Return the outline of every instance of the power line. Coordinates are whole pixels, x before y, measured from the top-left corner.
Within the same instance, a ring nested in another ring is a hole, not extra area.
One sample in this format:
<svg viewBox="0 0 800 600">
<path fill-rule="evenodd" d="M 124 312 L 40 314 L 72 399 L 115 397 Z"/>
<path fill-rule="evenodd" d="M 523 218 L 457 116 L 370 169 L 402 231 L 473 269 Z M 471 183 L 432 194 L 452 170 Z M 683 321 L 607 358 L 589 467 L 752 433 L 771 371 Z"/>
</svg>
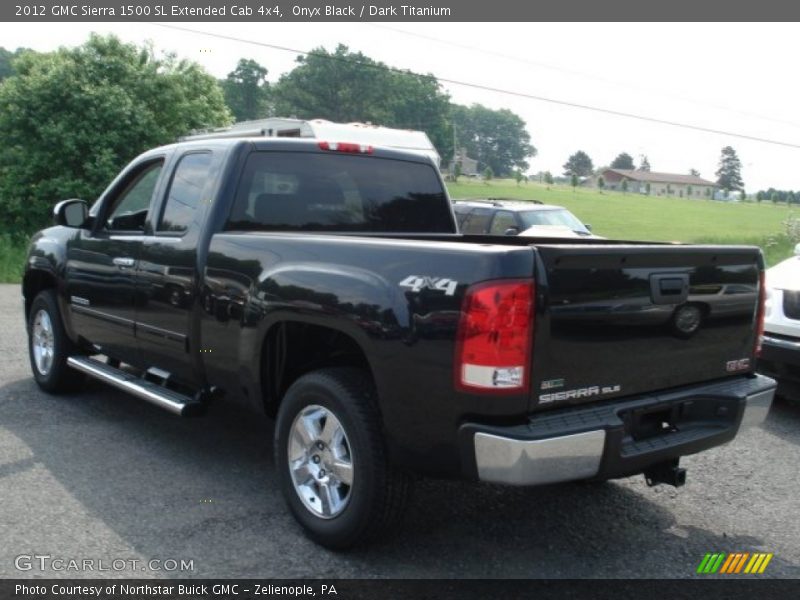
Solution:
<svg viewBox="0 0 800 600">
<path fill-rule="evenodd" d="M 612 109 L 505 89 L 486 85 L 439 77 L 431 74 L 425 75 L 387 65 L 366 63 L 335 55 L 299 50 L 294 48 L 231 36 L 160 23 L 149 23 L 155 26 L 258 46 L 305 56 L 317 57 L 369 68 L 425 78 L 434 78 L 438 81 L 460 86 L 563 106 L 647 122 L 687 129 L 786 147 L 800 149 L 800 144 L 771 139 L 757 136 L 653 117 Z"/>
<path fill-rule="evenodd" d="M 591 73 L 556 66 L 545 63 L 465 44 L 405 30 L 376 23 L 363 23 L 368 26 L 389 31 L 487 55 L 514 61 L 519 63 L 587 78 L 603 83 L 656 94 L 685 102 L 749 117 L 800 128 L 800 124 L 789 121 L 708 102 L 704 102 L 647 86 L 636 85 L 629 82 L 622 82 L 600 77 Z"/>
</svg>

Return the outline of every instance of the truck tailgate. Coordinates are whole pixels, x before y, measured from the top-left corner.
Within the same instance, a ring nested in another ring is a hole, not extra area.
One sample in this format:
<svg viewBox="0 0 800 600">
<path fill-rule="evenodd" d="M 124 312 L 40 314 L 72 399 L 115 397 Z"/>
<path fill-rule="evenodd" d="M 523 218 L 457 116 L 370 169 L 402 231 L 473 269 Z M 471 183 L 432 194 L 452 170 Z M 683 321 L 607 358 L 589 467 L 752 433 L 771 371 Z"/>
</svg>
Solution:
<svg viewBox="0 0 800 600">
<path fill-rule="evenodd" d="M 734 246 L 622 245 L 537 245 L 537 311 L 534 342 L 532 410 L 655 391 L 752 371 L 754 360 L 755 327 L 759 294 L 759 274 L 764 265 L 759 248 Z"/>
</svg>

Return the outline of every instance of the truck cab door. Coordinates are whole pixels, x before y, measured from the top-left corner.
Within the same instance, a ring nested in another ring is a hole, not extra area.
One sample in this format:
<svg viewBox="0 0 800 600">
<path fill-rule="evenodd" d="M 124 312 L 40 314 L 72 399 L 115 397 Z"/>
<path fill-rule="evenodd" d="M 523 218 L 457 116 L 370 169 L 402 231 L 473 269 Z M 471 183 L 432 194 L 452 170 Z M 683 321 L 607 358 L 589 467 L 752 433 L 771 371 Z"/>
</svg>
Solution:
<svg viewBox="0 0 800 600">
<path fill-rule="evenodd" d="M 73 325 L 77 334 L 92 344 L 102 353 L 125 362 L 136 364 L 138 357 L 135 335 L 135 275 L 146 221 L 160 182 L 164 157 L 150 158 L 128 168 L 118 183 L 108 191 L 100 203 L 100 208 L 92 228 L 84 231 L 68 246 L 66 266 L 66 283 Z"/>
<path fill-rule="evenodd" d="M 154 367 L 167 372 L 178 381 L 187 385 L 198 384 L 195 367 L 201 348 L 192 348 L 190 343 L 194 339 L 191 334 L 196 297 L 197 275 L 197 247 L 205 216 L 210 206 L 209 198 L 216 180 L 213 172 L 217 158 L 209 150 L 193 150 L 179 157 L 166 185 L 164 197 L 152 219 L 151 233 L 143 237 L 137 276 L 137 292 L 136 335 L 145 368 Z"/>
</svg>

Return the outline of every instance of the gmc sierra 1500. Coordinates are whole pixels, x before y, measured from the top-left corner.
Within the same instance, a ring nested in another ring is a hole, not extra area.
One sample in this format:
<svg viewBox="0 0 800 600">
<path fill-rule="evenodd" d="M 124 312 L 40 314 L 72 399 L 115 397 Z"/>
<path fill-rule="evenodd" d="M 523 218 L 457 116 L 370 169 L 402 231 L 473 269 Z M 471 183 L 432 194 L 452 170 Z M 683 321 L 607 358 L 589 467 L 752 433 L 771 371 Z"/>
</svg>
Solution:
<svg viewBox="0 0 800 600">
<path fill-rule="evenodd" d="M 32 369 L 38 385 L 53 393 L 75 389 L 87 374 L 180 415 L 202 414 L 204 406 L 222 397 L 262 409 L 276 417 L 275 450 L 278 478 L 290 510 L 313 539 L 330 547 L 345 548 L 385 530 L 400 517 L 413 474 L 467 478 L 519 486 L 583 479 L 606 479 L 644 472 L 649 483 L 683 484 L 679 458 L 732 440 L 742 426 L 765 418 L 776 384 L 753 371 L 763 316 L 763 259 L 758 248 L 659 244 L 602 240 L 460 235 L 439 173 L 428 157 L 349 143 L 276 139 L 208 139 L 161 147 L 139 156 L 115 179 L 90 209 L 82 200 L 65 200 L 54 208 L 56 225 L 35 234 L 28 254 L 23 287 Z M 724 312 L 705 301 L 703 291 L 728 286 L 743 291 Z"/>
</svg>

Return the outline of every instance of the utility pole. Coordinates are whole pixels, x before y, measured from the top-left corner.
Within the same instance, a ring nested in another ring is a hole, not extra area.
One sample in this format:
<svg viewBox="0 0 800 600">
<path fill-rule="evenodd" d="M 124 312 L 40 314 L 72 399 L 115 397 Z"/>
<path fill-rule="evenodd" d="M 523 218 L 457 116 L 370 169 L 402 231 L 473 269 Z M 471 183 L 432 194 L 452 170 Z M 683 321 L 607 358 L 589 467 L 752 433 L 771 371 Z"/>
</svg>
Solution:
<svg viewBox="0 0 800 600">
<path fill-rule="evenodd" d="M 455 175 L 455 166 L 457 158 L 456 154 L 457 152 L 457 126 L 455 121 L 453 118 L 453 155 L 451 165 L 452 174 Z"/>
</svg>

